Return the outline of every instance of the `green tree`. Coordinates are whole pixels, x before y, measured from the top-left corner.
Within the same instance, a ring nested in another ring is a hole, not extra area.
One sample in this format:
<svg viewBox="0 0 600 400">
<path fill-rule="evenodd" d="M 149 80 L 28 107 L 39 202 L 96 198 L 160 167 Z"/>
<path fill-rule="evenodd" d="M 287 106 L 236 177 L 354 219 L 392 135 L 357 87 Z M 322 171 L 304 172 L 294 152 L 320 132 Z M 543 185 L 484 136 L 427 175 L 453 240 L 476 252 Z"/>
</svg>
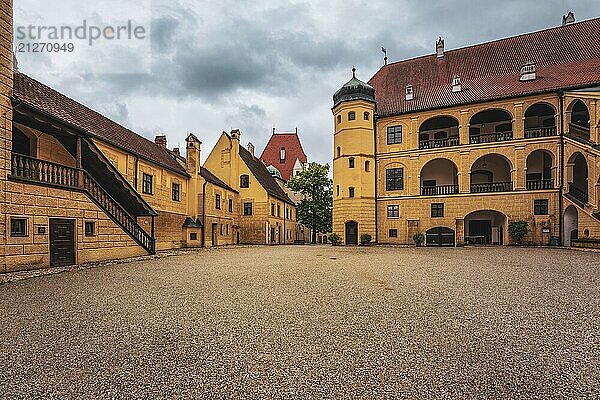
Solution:
<svg viewBox="0 0 600 400">
<path fill-rule="evenodd" d="M 310 163 L 307 169 L 292 178 L 288 183 L 288 187 L 292 190 L 303 195 L 303 200 L 297 205 L 297 221 L 312 228 L 312 234 L 311 243 L 317 243 L 317 232 L 326 233 L 331 232 L 332 220 L 333 194 L 333 183 L 329 176 L 329 164 Z"/>
</svg>

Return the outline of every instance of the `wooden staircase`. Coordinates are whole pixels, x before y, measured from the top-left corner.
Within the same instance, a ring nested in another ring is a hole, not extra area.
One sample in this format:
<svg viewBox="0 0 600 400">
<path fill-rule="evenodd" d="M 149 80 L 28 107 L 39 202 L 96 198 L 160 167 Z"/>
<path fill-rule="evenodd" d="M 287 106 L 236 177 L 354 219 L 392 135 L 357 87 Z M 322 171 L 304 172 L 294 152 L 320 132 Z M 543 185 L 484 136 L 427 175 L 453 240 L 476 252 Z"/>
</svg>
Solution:
<svg viewBox="0 0 600 400">
<path fill-rule="evenodd" d="M 150 254 L 154 254 L 156 239 L 149 234 L 138 224 L 136 219 L 100 185 L 87 171 L 42 160 L 23 155 L 12 153 L 11 175 L 12 179 L 73 190 L 82 191 L 124 231 L 139 245 Z"/>
</svg>

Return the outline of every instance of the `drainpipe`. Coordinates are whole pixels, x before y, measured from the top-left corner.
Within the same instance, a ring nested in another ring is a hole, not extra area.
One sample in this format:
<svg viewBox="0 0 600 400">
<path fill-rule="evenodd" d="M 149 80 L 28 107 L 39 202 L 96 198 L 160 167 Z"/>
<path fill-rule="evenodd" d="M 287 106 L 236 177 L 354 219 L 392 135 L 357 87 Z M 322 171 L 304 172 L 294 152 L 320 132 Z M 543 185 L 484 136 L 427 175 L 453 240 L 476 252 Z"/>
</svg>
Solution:
<svg viewBox="0 0 600 400">
<path fill-rule="evenodd" d="M 138 190 L 138 173 L 139 161 L 139 157 L 136 156 L 135 158 L 134 175 L 134 187 L 137 192 Z"/>
<path fill-rule="evenodd" d="M 377 118 L 375 114 L 373 117 L 374 143 L 374 168 L 375 200 L 375 243 L 379 242 L 378 218 L 378 200 L 377 202 L 378 190 L 377 180 L 378 174 L 377 151 L 377 127 L 376 122 Z"/>
<path fill-rule="evenodd" d="M 284 202 L 283 204 L 284 206 L 283 210 L 284 214 L 283 219 L 283 231 L 284 239 L 283 244 L 288 244 L 286 243 L 287 237 L 286 223 L 287 213 L 287 203 Z"/>
<path fill-rule="evenodd" d="M 563 231 L 564 227 L 563 214 L 564 203 L 563 198 L 564 174 L 565 173 L 564 166 L 564 91 L 559 91 L 559 101 L 560 123 L 560 172 L 559 195 L 559 243 L 562 247 L 563 243 Z"/>
<path fill-rule="evenodd" d="M 206 190 L 206 186 L 207 182 L 205 179 L 202 188 L 202 192 L 203 196 L 202 201 L 202 229 L 201 227 L 202 233 L 202 247 L 205 247 L 205 234 L 206 222 L 205 205 L 205 201 L 206 195 L 205 197 Z"/>
</svg>

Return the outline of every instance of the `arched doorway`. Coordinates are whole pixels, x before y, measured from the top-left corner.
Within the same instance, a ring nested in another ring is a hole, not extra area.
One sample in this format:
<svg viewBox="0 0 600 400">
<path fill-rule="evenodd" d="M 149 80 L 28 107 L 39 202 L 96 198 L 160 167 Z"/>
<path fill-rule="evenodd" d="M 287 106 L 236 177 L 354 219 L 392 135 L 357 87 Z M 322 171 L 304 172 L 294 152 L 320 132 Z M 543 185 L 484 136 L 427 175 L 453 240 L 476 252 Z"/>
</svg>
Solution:
<svg viewBox="0 0 600 400">
<path fill-rule="evenodd" d="M 588 200 L 588 165 L 585 156 L 577 151 L 569 159 L 567 164 L 568 186 L 568 194 L 578 202 L 585 204 Z"/>
<path fill-rule="evenodd" d="M 590 139 L 590 115 L 588 109 L 583 101 L 577 100 L 571 105 L 570 114 L 569 129 L 569 133 L 575 136 L 588 140 Z"/>
<path fill-rule="evenodd" d="M 575 206 L 571 205 L 566 208 L 564 215 L 564 221 L 563 244 L 568 247 L 571 246 L 571 239 L 578 239 L 578 212 Z"/>
<path fill-rule="evenodd" d="M 430 161 L 425 164 L 421 170 L 420 175 L 421 195 L 444 195 L 455 194 L 459 192 L 458 183 L 458 171 L 456 165 L 450 160 L 442 158 L 438 158 Z"/>
<path fill-rule="evenodd" d="M 512 117 L 506 110 L 497 110 L 493 109 L 479 112 L 471 118 L 469 126 L 469 135 L 471 144 L 496 142 L 500 141 L 511 140 L 513 137 L 512 124 Z"/>
<path fill-rule="evenodd" d="M 445 227 L 434 227 L 436 228 L 429 229 L 426 233 L 426 246 L 434 247 L 436 246 L 440 247 L 444 246 L 453 247 L 455 244 L 455 233 L 452 229 Z"/>
<path fill-rule="evenodd" d="M 355 221 L 348 221 L 345 225 L 345 235 L 346 245 L 357 245 L 358 243 L 358 223 Z"/>
<path fill-rule="evenodd" d="M 471 193 L 503 192 L 513 190 L 512 177 L 512 168 L 508 159 L 502 155 L 496 154 L 486 154 L 475 161 L 471 167 L 470 176 L 471 185 L 470 189 Z"/>
<path fill-rule="evenodd" d="M 553 154 L 546 150 L 535 150 L 528 155 L 526 162 L 526 166 L 527 170 L 526 175 L 526 186 L 527 190 L 535 190 L 550 189 L 554 188 L 554 183 Z"/>
<path fill-rule="evenodd" d="M 442 147 L 455 146 L 459 144 L 459 122 L 455 118 L 449 117 L 434 117 L 424 122 L 419 128 L 419 149 L 439 148 Z"/>
<path fill-rule="evenodd" d="M 556 128 L 555 115 L 556 113 L 553 107 L 545 103 L 536 103 L 528 108 L 525 113 L 525 119 L 524 123 L 525 133 L 525 138 L 531 138 L 552 136 L 557 134 Z"/>
<path fill-rule="evenodd" d="M 503 245 L 505 242 L 505 233 L 507 225 L 507 217 L 502 213 L 491 210 L 480 210 L 468 214 L 465 218 L 465 243 L 470 244 L 488 244 Z"/>
</svg>

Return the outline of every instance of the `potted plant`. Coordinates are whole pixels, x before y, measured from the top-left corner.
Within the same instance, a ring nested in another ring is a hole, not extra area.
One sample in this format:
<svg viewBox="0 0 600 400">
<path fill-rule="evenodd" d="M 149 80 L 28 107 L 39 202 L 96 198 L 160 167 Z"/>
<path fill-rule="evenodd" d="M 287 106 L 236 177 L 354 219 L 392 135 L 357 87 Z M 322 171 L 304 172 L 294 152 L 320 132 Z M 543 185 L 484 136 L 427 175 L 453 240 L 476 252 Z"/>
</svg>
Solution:
<svg viewBox="0 0 600 400">
<path fill-rule="evenodd" d="M 337 246 L 338 245 L 340 241 L 340 237 L 339 235 L 335 233 L 331 233 L 328 238 L 331 243 L 333 246 Z"/>
<path fill-rule="evenodd" d="M 425 239 L 424 235 L 420 232 L 418 232 L 413 235 L 413 241 L 414 241 L 416 246 L 419 247 L 420 247 L 424 244 L 425 240 Z"/>
<path fill-rule="evenodd" d="M 508 232 L 511 239 L 518 245 L 522 244 L 524 238 L 530 230 L 529 230 L 527 221 L 520 220 L 516 221 L 509 222 L 508 228 Z"/>
<path fill-rule="evenodd" d="M 372 239 L 372 237 L 371 235 L 367 233 L 363 233 L 360 238 L 361 244 L 361 245 L 366 246 L 370 244 Z"/>
</svg>

